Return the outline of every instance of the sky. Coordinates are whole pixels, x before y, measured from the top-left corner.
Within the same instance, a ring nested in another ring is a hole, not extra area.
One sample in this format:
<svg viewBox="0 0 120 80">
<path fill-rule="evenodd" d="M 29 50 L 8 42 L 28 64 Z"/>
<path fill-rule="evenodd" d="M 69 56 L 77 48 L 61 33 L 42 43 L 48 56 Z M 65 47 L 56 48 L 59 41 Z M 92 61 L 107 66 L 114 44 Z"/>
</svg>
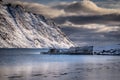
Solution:
<svg viewBox="0 0 120 80">
<path fill-rule="evenodd" d="M 23 4 L 29 11 L 44 15 L 50 18 L 55 21 L 55 22 L 61 26 L 61 29 L 76 45 L 81 46 L 89 45 L 100 46 L 109 45 L 120 44 L 120 0 L 82 0 L 44 0 L 27 0 L 25 1 L 28 2 L 32 2 L 32 3 L 23 3 Z M 13 1 L 15 1 L 16 0 L 11 0 Z M 23 0 L 24 2 L 25 0 Z"/>
</svg>

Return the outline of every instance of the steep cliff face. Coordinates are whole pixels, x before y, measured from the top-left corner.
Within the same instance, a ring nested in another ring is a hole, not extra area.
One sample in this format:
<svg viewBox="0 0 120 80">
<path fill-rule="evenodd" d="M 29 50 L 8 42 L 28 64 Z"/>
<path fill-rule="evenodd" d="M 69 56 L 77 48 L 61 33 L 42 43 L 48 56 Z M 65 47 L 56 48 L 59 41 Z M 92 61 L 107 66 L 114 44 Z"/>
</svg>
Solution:
<svg viewBox="0 0 120 80">
<path fill-rule="evenodd" d="M 64 48 L 68 48 L 72 46 L 73 46 L 72 42 L 66 37 L 64 33 L 62 33 L 58 26 L 51 20 L 44 17 L 44 16 L 27 12 L 25 10 L 22 6 L 18 5 L 12 6 L 14 5 L 9 4 L 3 5 L 0 4 L 0 47 L 3 48 L 46 48 L 51 47 Z"/>
</svg>

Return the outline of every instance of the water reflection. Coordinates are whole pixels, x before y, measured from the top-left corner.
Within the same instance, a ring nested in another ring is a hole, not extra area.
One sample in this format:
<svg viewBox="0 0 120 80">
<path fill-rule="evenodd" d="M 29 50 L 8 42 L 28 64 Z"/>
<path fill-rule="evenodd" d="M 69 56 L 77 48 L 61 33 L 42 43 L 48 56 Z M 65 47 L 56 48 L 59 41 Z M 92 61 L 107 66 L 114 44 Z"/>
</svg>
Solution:
<svg viewBox="0 0 120 80">
<path fill-rule="evenodd" d="M 120 60 L 119 56 L 76 56 L 58 55 L 14 55 L 12 56 L 0 56 L 0 80 L 119 80 L 120 78 L 119 73 L 120 75 Z"/>
</svg>

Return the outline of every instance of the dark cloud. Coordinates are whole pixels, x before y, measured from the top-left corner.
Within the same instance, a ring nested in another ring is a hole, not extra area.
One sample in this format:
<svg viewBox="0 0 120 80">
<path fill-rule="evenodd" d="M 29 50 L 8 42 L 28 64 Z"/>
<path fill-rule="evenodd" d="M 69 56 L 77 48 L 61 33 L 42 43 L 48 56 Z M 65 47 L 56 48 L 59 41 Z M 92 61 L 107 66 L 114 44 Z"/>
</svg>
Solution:
<svg viewBox="0 0 120 80">
<path fill-rule="evenodd" d="M 120 23 L 120 15 L 108 14 L 110 15 L 98 15 L 90 16 L 92 15 L 88 16 L 90 15 L 86 16 L 70 16 L 60 17 L 54 18 L 54 22 L 55 21 L 59 24 L 63 24 L 66 20 L 71 22 L 75 24 L 83 24 L 96 23 L 101 24 L 99 23 L 104 24 L 112 24 L 119 25 Z"/>
<path fill-rule="evenodd" d="M 72 27 L 68 26 L 70 27 L 63 27 L 62 29 L 68 36 L 69 34 L 70 39 L 75 42 L 77 43 L 75 44 L 82 45 L 104 45 L 114 43 L 115 44 L 120 43 L 120 37 L 119 39 L 120 35 L 119 29 L 118 31 L 103 32 L 96 32 L 96 30 L 92 29 L 83 28 L 77 27 Z"/>
</svg>

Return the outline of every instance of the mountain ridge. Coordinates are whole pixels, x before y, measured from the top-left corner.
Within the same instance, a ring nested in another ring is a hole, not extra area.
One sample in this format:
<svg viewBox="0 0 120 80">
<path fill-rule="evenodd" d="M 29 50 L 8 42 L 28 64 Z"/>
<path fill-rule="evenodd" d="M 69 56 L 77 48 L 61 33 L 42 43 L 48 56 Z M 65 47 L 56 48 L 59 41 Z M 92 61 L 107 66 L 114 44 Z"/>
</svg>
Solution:
<svg viewBox="0 0 120 80">
<path fill-rule="evenodd" d="M 61 48 L 68 48 L 75 45 L 69 40 L 68 39 L 63 32 L 59 29 L 57 24 L 56 24 L 52 21 L 51 20 L 46 18 L 42 15 L 29 12 L 26 12 L 24 8 L 20 5 L 13 5 L 9 3 L 7 4 L 0 4 L 0 37 L 0 47 L 3 48 L 46 48 L 50 47 Z"/>
</svg>

